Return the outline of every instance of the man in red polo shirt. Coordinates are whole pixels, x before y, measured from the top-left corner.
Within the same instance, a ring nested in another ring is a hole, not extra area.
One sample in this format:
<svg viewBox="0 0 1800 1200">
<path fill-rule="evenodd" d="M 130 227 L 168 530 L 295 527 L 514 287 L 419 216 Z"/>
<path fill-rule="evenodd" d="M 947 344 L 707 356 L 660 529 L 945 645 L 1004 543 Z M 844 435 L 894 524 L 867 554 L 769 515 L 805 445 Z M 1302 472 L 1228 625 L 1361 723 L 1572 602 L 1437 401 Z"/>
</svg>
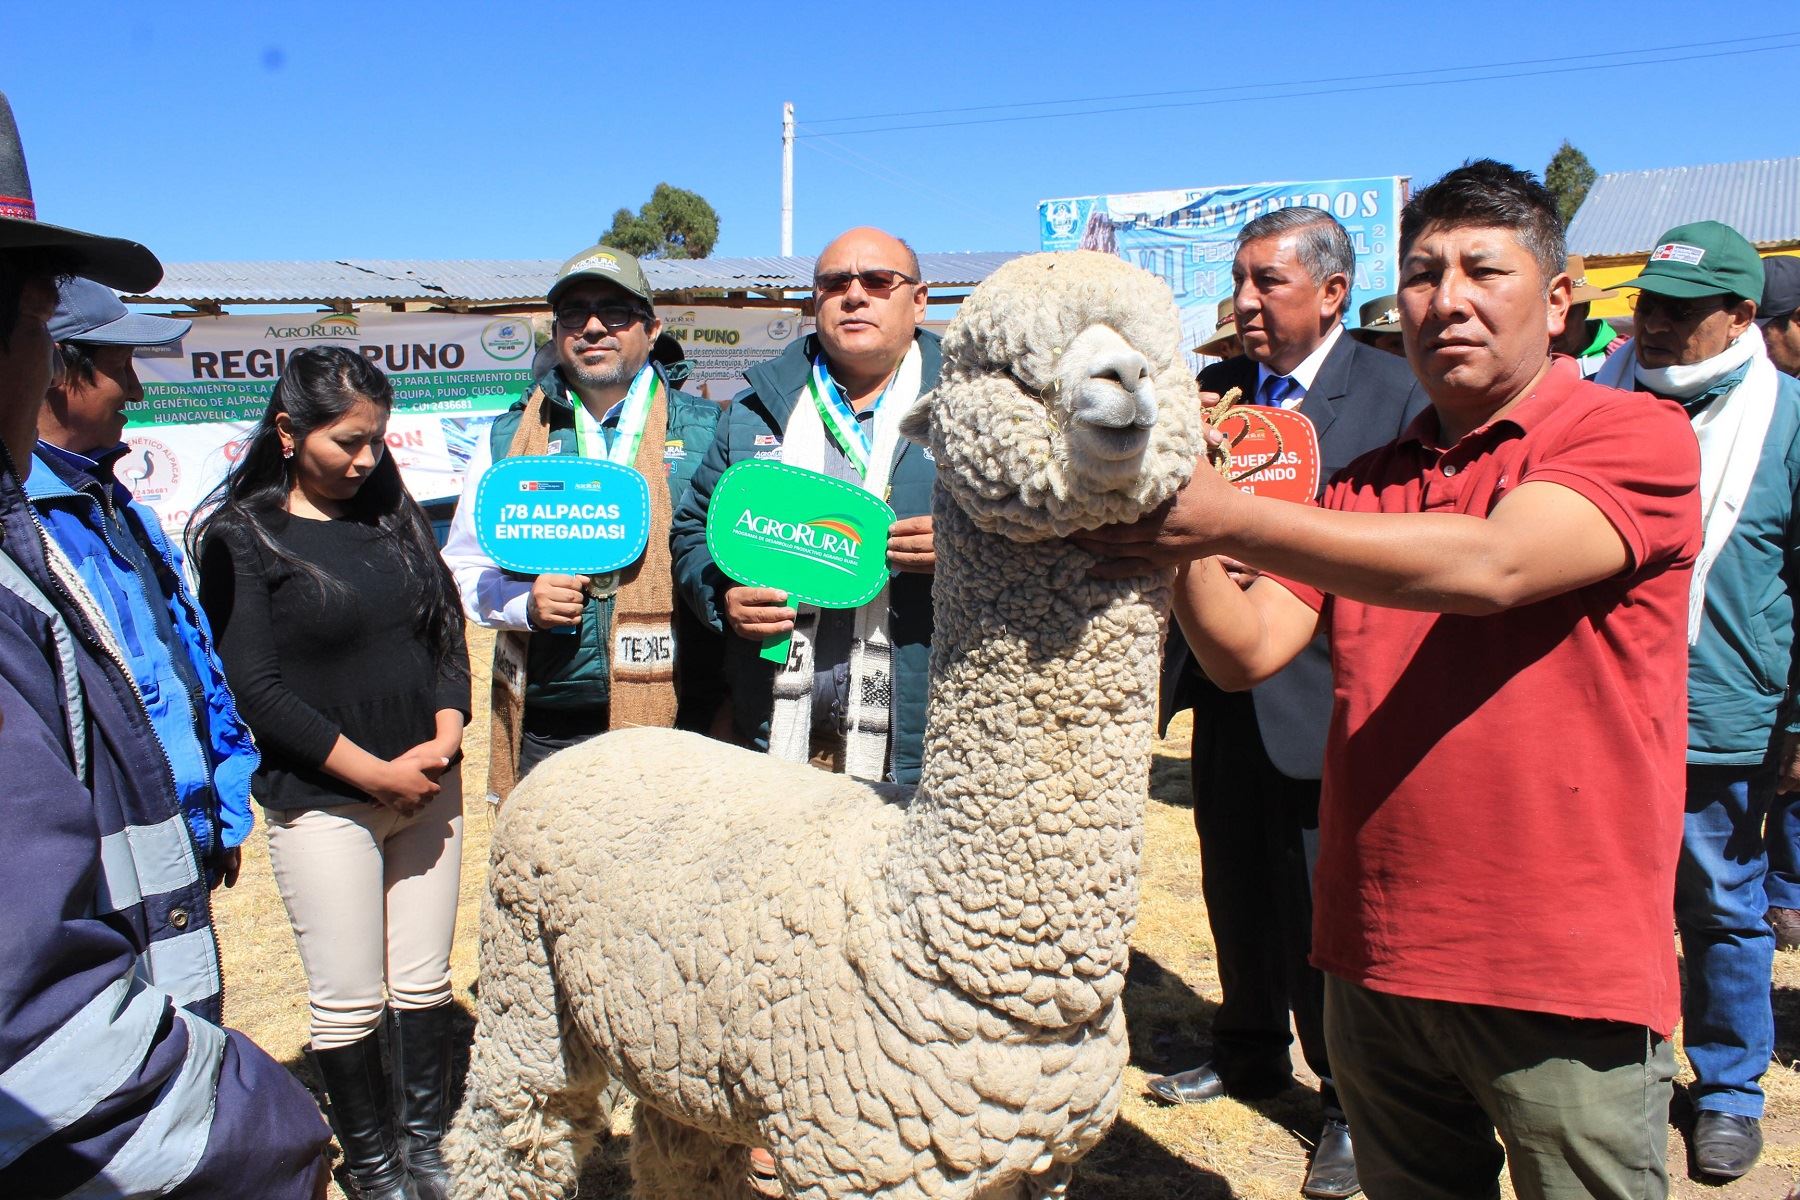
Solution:
<svg viewBox="0 0 1800 1200">
<path fill-rule="evenodd" d="M 1163 514 L 1083 544 L 1116 560 L 1096 570 L 1125 576 L 1151 563 L 1185 562 L 1176 613 L 1201 665 L 1222 687 L 1248 688 L 1288 663 L 1322 625 L 1330 631 L 1336 696 L 1326 752 L 1313 959 L 1327 974 L 1327 1042 L 1369 1196 L 1495 1196 L 1504 1148 L 1519 1195 L 1662 1196 L 1678 992 L 1670 904 L 1683 818 L 1687 592 L 1700 537 L 1697 446 L 1678 405 L 1590 385 L 1549 351 L 1571 303 L 1562 232 L 1551 195 L 1528 174 L 1485 159 L 1453 171 L 1412 198 L 1402 217 L 1399 305 L 1407 357 L 1433 403 L 1403 436 L 1339 473 L 1317 509 L 1241 494 L 1204 469 Z M 1238 558 L 1268 573 L 1242 590 L 1208 554 Z"/>
</svg>

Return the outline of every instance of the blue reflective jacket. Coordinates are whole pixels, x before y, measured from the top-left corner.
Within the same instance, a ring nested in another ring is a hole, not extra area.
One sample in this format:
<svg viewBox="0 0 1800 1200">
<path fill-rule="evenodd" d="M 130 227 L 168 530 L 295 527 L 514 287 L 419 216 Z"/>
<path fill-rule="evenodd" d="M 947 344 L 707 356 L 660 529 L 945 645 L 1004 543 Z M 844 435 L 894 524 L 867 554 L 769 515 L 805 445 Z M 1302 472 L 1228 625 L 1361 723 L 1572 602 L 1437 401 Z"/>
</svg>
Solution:
<svg viewBox="0 0 1800 1200">
<path fill-rule="evenodd" d="M 0 1028 L 0 1196 L 161 1196 L 211 1200 L 243 1196 L 303 1200 L 311 1196 L 328 1132 L 304 1086 L 242 1034 L 220 1028 L 219 968 L 207 890 L 177 807 L 174 787 L 117 640 L 106 628 L 98 600 L 34 518 L 9 458 L 0 450 L 0 760 L 6 775 L 0 798 Z"/>
<path fill-rule="evenodd" d="M 203 859 L 240 844 L 252 829 L 251 780 L 259 760 L 250 732 L 241 719 L 214 650 L 210 625 L 187 583 L 181 555 L 167 539 L 154 513 L 135 501 L 109 470 L 119 451 L 92 459 L 40 442 L 25 493 L 47 532 L 74 564 L 118 638 L 175 780 L 185 821 Z"/>
</svg>

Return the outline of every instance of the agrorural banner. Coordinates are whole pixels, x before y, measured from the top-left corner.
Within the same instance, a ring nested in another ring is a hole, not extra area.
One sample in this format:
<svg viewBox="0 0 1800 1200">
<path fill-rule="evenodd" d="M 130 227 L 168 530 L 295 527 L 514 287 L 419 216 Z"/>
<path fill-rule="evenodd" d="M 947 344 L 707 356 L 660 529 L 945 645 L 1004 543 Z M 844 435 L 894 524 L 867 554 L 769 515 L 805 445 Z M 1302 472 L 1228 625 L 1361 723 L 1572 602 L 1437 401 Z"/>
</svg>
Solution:
<svg viewBox="0 0 1800 1200">
<path fill-rule="evenodd" d="M 388 431 L 388 445 L 413 496 L 423 502 L 459 497 L 470 453 L 495 416 L 507 409 L 528 387 L 537 343 L 532 316 L 440 313 L 318 313 L 197 317 L 189 334 L 173 347 L 139 349 L 135 363 L 145 391 L 144 402 L 129 409 L 120 476 L 172 531 L 180 532 L 194 507 L 222 479 L 266 405 L 289 354 L 308 345 L 339 345 L 361 352 L 389 375 L 396 401 Z M 798 310 L 670 306 L 659 309 L 667 331 L 680 343 L 692 367 L 686 391 L 724 402 L 743 386 L 743 370 L 780 352 L 800 331 Z"/>
</svg>

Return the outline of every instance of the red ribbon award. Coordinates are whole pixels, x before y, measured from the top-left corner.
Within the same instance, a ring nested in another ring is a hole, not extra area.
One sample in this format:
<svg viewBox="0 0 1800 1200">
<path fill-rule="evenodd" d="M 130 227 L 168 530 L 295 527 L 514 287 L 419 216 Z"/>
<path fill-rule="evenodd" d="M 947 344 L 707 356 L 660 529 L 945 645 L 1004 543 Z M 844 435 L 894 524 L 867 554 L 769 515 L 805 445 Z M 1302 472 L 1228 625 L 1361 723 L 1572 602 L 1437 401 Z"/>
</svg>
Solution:
<svg viewBox="0 0 1800 1200">
<path fill-rule="evenodd" d="M 1216 405 L 1202 410 L 1206 422 L 1225 436 L 1225 444 L 1208 452 L 1213 466 L 1233 485 L 1251 494 L 1307 503 L 1316 498 L 1320 483 L 1320 451 L 1317 433 L 1309 419 L 1297 411 L 1278 407 L 1239 404 L 1240 390 L 1235 388 L 1227 392 Z"/>
</svg>

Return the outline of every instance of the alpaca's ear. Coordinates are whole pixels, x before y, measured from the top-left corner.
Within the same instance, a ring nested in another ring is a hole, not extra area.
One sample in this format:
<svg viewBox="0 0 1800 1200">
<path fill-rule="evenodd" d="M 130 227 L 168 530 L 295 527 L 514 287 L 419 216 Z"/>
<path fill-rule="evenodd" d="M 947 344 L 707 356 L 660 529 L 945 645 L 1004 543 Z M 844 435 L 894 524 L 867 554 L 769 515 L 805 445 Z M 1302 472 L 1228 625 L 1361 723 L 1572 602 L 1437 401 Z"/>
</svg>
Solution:
<svg viewBox="0 0 1800 1200">
<path fill-rule="evenodd" d="M 898 431 L 902 437 L 921 445 L 929 445 L 935 391 L 921 397 L 899 422 Z"/>
</svg>

